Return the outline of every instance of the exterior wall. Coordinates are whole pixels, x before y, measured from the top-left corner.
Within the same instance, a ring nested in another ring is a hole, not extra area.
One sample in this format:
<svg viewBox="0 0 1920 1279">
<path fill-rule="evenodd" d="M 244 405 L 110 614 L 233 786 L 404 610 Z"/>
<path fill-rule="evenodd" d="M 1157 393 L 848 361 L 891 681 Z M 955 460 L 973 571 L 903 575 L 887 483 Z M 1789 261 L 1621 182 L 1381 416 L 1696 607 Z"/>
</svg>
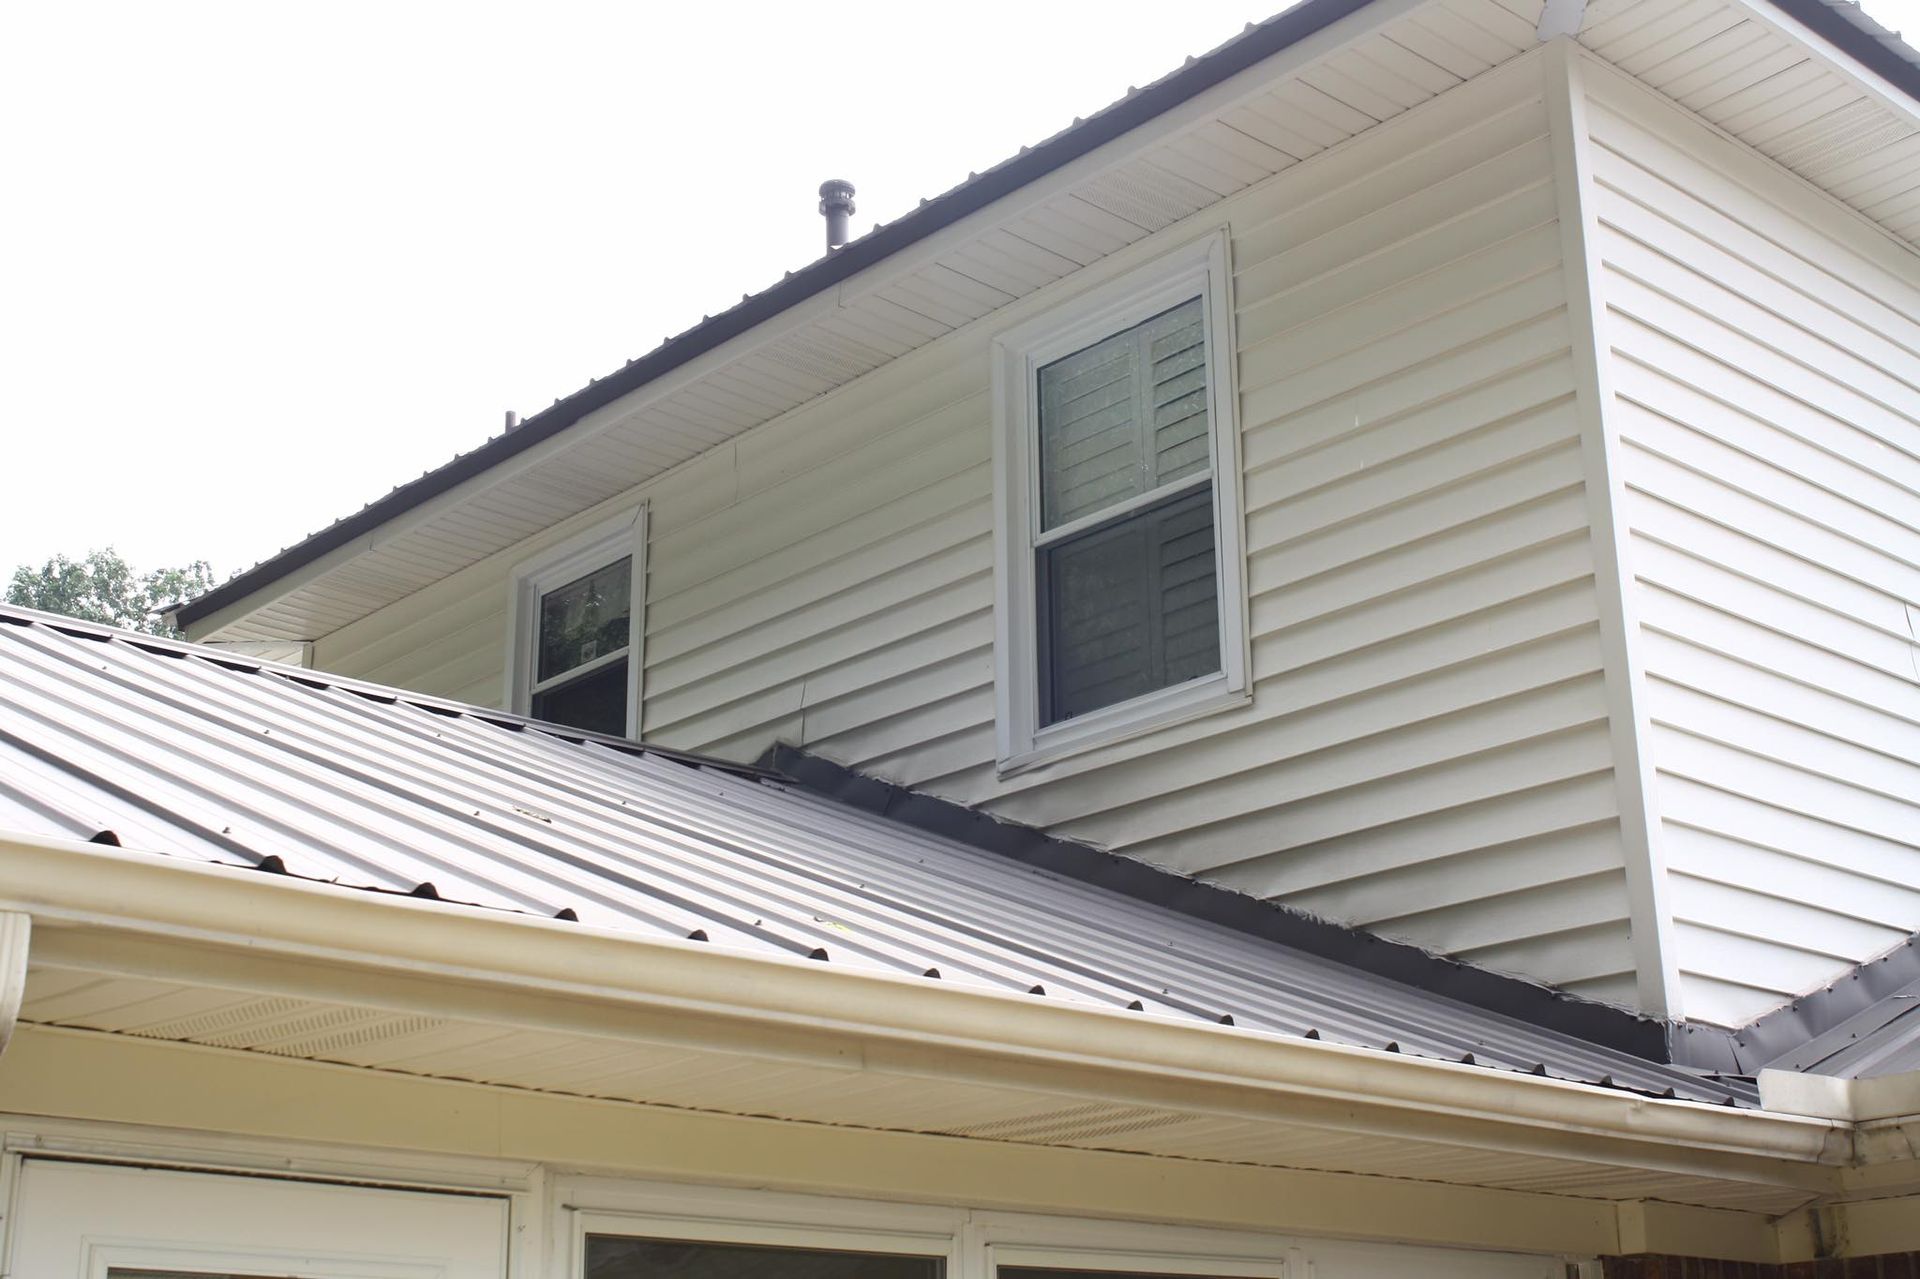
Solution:
<svg viewBox="0 0 1920 1279">
<path fill-rule="evenodd" d="M 1535 59 L 1487 75 L 714 451 L 639 494 L 651 502 L 644 736 L 661 744 L 748 759 L 783 739 L 860 770 L 1305 909 L 1600 997 L 1631 1003 L 1634 993 L 1552 163 Z M 1001 781 L 994 774 L 992 493 L 988 350 L 992 333 L 1222 222 L 1233 236 L 1254 700 L 1253 705 Z M 572 531 L 571 523 L 319 641 L 319 667 L 485 703 L 501 699 L 509 563 Z"/>
<path fill-rule="evenodd" d="M 1738 1026 L 1920 929 L 1920 378 L 1920 258 L 1847 209 L 1623 76 L 1593 64 L 1586 78 L 1613 420 L 1620 439 L 1637 632 L 1682 1001 L 1689 1017 Z"/>
</svg>

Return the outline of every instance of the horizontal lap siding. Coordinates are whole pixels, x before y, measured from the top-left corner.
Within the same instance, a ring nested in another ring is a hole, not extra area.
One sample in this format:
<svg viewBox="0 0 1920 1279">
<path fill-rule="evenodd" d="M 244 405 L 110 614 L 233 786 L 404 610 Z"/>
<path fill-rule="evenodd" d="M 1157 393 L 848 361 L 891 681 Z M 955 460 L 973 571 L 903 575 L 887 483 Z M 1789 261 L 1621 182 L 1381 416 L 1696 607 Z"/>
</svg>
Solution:
<svg viewBox="0 0 1920 1279">
<path fill-rule="evenodd" d="M 480 705 L 499 706 L 503 698 L 508 596 L 504 568 L 488 573 L 468 569 L 319 639 L 314 644 L 312 665 L 317 669 Z"/>
<path fill-rule="evenodd" d="M 1551 158 L 1535 74 L 1490 77 L 1223 202 L 1178 236 L 1227 222 L 1233 235 L 1254 703 L 1001 782 L 994 772 L 992 421 L 988 326 L 960 331 L 735 441 L 651 489 L 644 736 L 661 744 L 747 759 L 784 740 L 866 772 L 1268 897 L 1611 999 L 1633 995 Z M 417 676 L 435 659 L 476 688 L 500 688 L 507 564 L 538 552 L 532 542 L 415 597 L 410 633 L 434 636 L 435 654 L 413 657 L 391 632 L 335 636 L 331 651 Z"/>
<path fill-rule="evenodd" d="M 1591 114 L 1597 210 L 1637 609 L 1683 1002 L 1690 1017 L 1737 1025 L 1825 981 L 1920 926 L 1920 463 L 1920 260 L 1757 158 L 1740 152 L 1643 90 L 1598 77 Z"/>
</svg>

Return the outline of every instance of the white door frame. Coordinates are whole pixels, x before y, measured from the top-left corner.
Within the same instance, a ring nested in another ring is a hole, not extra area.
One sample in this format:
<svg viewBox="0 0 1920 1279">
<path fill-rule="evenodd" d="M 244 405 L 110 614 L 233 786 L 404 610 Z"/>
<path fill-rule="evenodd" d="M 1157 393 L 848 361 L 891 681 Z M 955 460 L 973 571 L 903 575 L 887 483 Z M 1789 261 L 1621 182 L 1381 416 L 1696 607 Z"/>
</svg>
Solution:
<svg viewBox="0 0 1920 1279">
<path fill-rule="evenodd" d="M 65 1159 L 23 1159 L 10 1194 L 8 1273 L 40 1279 L 107 1279 L 116 1270 L 178 1271 L 214 1275 L 298 1276 L 314 1279 L 505 1279 L 508 1269 L 511 1206 L 505 1196 L 390 1187 Z"/>
</svg>

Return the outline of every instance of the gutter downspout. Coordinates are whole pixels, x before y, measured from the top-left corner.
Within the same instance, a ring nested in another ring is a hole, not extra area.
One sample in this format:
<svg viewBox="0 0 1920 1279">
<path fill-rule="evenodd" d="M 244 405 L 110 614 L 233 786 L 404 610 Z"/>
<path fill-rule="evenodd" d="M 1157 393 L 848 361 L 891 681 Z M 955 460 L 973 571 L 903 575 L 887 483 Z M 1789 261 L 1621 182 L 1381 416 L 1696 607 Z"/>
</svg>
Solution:
<svg viewBox="0 0 1920 1279">
<path fill-rule="evenodd" d="M 24 996 L 31 926 L 31 916 L 17 911 L 0 912 L 0 1053 L 4 1053 L 17 1023 Z"/>
</svg>

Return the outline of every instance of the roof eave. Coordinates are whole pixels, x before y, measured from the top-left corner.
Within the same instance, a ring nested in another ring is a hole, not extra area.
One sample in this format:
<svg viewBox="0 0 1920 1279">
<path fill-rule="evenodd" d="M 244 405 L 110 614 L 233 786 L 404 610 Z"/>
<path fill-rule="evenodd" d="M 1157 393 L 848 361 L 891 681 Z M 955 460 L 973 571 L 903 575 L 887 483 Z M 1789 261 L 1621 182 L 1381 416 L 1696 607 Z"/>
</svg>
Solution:
<svg viewBox="0 0 1920 1279">
<path fill-rule="evenodd" d="M 412 481 L 169 612 L 169 622 L 182 630 L 241 604 L 294 573 L 368 535 L 393 520 L 561 434 L 597 409 L 603 408 L 1125 134 L 1195 96 L 1379 0 L 1306 0 L 1227 44 L 943 194 L 673 338 L 619 370 L 559 400 L 518 427 Z M 1739 0 L 1757 9 L 1770 7 L 1856 63 L 1870 77 L 1904 95 L 1909 112 L 1920 102 L 1920 67 L 1862 25 L 1820 0 Z"/>
<path fill-rule="evenodd" d="M 1308 0 L 1067 129 L 1005 161 L 684 332 L 617 371 L 561 399 L 515 428 L 407 484 L 172 611 L 172 624 L 183 628 L 241 601 L 394 518 L 559 434 L 585 417 L 1015 191 L 1114 140 L 1180 104 L 1369 5 L 1377 0 Z"/>
<path fill-rule="evenodd" d="M 628 1037 L 720 1052 L 803 1052 L 972 1085 L 1089 1092 L 1134 1104 L 1209 1111 L 1236 1108 L 1289 1120 L 1495 1148 L 1820 1189 L 1847 1157 L 1852 1145 L 1844 1122 L 1643 1096 L 1584 1084 L 1128 1012 L 1077 1006 L 794 959 L 754 956 L 699 942 L 656 939 L 493 911 L 355 891 L 67 840 L 0 836 L 0 909 L 33 916 L 35 963 L 59 967 L 65 958 L 159 972 L 158 957 L 180 955 L 178 970 L 290 995 L 336 1000 L 369 989 L 364 974 L 387 974 L 380 998 L 439 1015 L 482 1009 L 490 1020 L 534 1019 L 541 1029 Z"/>
</svg>

